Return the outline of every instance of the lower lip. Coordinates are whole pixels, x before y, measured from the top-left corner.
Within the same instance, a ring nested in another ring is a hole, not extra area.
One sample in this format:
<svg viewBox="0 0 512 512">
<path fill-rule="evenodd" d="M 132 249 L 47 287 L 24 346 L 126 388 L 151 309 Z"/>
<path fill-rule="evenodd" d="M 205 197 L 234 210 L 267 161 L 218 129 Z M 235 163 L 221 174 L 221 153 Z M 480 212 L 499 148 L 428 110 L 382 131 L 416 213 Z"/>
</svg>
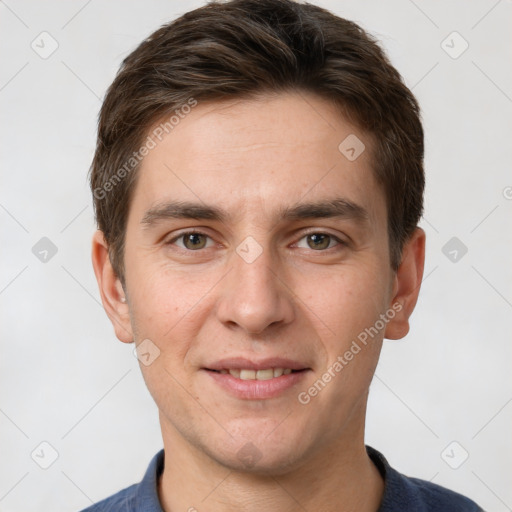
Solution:
<svg viewBox="0 0 512 512">
<path fill-rule="evenodd" d="M 260 400 L 273 398 L 278 396 L 298 383 L 304 378 L 308 370 L 296 372 L 266 380 L 244 380 L 236 378 L 229 374 L 223 374 L 209 370 L 203 370 L 219 385 L 231 394 L 240 399 L 251 400 Z"/>
</svg>

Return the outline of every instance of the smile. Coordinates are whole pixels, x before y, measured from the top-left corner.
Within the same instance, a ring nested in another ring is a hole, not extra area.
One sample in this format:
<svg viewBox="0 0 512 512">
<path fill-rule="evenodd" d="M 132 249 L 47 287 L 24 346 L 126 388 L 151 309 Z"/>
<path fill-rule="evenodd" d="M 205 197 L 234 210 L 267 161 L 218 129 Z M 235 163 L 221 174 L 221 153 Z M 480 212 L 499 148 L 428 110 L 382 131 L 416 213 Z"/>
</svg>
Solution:
<svg viewBox="0 0 512 512">
<path fill-rule="evenodd" d="M 260 369 L 232 368 L 228 369 L 222 368 L 218 370 L 208 369 L 203 369 L 204 373 L 209 376 L 217 387 L 232 396 L 239 399 L 246 400 L 264 400 L 278 397 L 284 395 L 287 391 L 300 385 L 304 386 L 303 381 L 305 377 L 311 370 L 307 368 L 294 370 L 287 368 L 264 368 Z"/>
<path fill-rule="evenodd" d="M 229 374 L 234 377 L 241 380 L 257 380 L 261 381 L 268 380 L 290 374 L 293 370 L 289 368 L 284 369 L 282 368 L 270 368 L 266 369 L 255 370 L 251 369 L 223 369 L 218 372 L 224 374 Z"/>
</svg>

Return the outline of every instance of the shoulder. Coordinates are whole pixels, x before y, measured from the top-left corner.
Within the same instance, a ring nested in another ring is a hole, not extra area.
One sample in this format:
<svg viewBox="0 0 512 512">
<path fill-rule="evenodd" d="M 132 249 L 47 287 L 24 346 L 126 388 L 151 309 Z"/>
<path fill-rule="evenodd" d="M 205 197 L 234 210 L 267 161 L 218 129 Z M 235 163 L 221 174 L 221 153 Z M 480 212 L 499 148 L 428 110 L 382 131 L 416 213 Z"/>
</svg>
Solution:
<svg viewBox="0 0 512 512">
<path fill-rule="evenodd" d="M 404 511 L 427 512 L 483 512 L 483 509 L 468 497 L 428 481 L 403 475 L 391 467 L 383 455 L 367 445 L 367 453 L 379 470 L 385 481 L 384 495 L 378 512 L 393 512 Z"/>
<path fill-rule="evenodd" d="M 116 512 L 120 511 L 127 512 L 135 511 L 135 501 L 138 485 L 139 484 L 134 484 L 120 491 L 115 494 L 100 501 L 81 511 L 82 512 Z"/>
<path fill-rule="evenodd" d="M 139 483 L 129 486 L 113 495 L 98 502 L 81 511 L 82 512 L 162 512 L 158 496 L 158 481 L 163 471 L 164 463 L 164 450 L 162 449 L 152 459 L 142 479 Z"/>
<path fill-rule="evenodd" d="M 482 508 L 469 498 L 459 493 L 430 482 L 416 478 L 409 477 L 399 474 L 400 478 L 404 480 L 404 486 L 408 487 L 410 491 L 410 495 L 413 496 L 419 507 L 417 510 L 431 511 L 468 512 L 483 512 Z"/>
</svg>

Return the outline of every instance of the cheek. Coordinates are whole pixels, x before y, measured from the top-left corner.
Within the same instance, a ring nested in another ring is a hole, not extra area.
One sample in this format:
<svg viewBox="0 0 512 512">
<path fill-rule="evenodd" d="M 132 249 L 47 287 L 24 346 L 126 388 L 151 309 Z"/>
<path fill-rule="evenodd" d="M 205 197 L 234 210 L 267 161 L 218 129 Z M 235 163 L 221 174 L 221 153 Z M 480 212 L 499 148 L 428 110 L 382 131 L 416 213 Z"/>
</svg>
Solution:
<svg viewBox="0 0 512 512">
<path fill-rule="evenodd" d="M 172 278 L 164 271 L 160 269 L 151 271 L 148 265 L 147 269 L 141 268 L 131 274 L 131 280 L 128 286 L 136 292 L 130 294 L 130 314 L 135 341 L 139 343 L 143 340 L 148 339 L 155 343 L 160 351 L 159 361 L 170 359 L 165 364 L 171 363 L 173 359 L 179 359 L 179 355 L 187 351 L 186 340 L 190 338 L 182 335 L 184 330 L 192 326 L 190 319 L 193 315 L 194 309 L 197 300 L 194 290 L 194 282 L 189 280 L 186 285 L 181 284 L 176 277 Z"/>
<path fill-rule="evenodd" d="M 162 335 L 181 319 L 185 318 L 191 312 L 198 301 L 208 291 L 203 277 L 189 273 L 174 272 L 166 262 L 156 264 L 142 261 L 138 265 L 132 267 L 130 286 L 135 292 L 130 295 L 134 298 L 131 302 L 135 313 L 139 321 L 139 325 L 144 325 L 152 330 L 160 330 Z"/>
<path fill-rule="evenodd" d="M 324 276 L 320 275 L 316 276 L 314 280 L 303 286 L 299 296 L 307 297 L 303 302 L 314 312 L 318 322 L 325 324 L 330 338 L 346 341 L 350 338 L 358 335 L 361 330 L 373 324 L 385 306 L 385 292 L 382 280 L 377 279 L 377 273 L 370 267 L 347 267 L 340 268 L 339 273 L 330 272 Z"/>
<path fill-rule="evenodd" d="M 311 301 L 315 303 L 310 308 L 317 313 L 319 329 L 322 324 L 328 325 L 328 329 L 323 329 L 322 341 L 327 357 L 320 372 L 325 377 L 325 381 L 333 382 L 330 392 L 326 393 L 322 399 L 343 403 L 356 398 L 367 388 L 372 378 L 380 353 L 384 331 L 383 329 L 372 329 L 385 309 L 385 282 L 377 278 L 379 273 L 368 266 L 364 268 L 351 269 L 355 272 L 342 272 L 336 277 L 321 281 L 329 284 L 323 287 L 323 292 L 310 293 Z"/>
</svg>

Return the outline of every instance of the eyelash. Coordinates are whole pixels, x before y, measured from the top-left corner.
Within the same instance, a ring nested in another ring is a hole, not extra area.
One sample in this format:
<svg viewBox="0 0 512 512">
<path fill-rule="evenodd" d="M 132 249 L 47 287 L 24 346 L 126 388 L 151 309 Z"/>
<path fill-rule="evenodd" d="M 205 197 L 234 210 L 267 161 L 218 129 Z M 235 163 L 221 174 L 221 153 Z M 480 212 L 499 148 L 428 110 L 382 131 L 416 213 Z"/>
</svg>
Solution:
<svg viewBox="0 0 512 512">
<path fill-rule="evenodd" d="M 317 250 L 313 249 L 308 249 L 314 252 L 326 252 L 337 247 L 342 248 L 348 246 L 347 242 L 344 241 L 332 234 L 327 232 L 321 231 L 312 231 L 304 234 L 299 240 L 299 241 L 312 235 L 325 235 L 329 237 L 338 243 L 335 246 L 324 249 Z M 188 235 L 193 234 L 201 235 L 206 237 L 212 239 L 209 235 L 200 231 L 191 230 L 183 232 L 166 242 L 165 241 L 165 245 L 172 245 L 178 240 Z M 180 250 L 191 253 L 196 252 L 200 252 L 206 248 L 194 250 L 189 249 L 185 248 L 179 247 Z"/>
</svg>

